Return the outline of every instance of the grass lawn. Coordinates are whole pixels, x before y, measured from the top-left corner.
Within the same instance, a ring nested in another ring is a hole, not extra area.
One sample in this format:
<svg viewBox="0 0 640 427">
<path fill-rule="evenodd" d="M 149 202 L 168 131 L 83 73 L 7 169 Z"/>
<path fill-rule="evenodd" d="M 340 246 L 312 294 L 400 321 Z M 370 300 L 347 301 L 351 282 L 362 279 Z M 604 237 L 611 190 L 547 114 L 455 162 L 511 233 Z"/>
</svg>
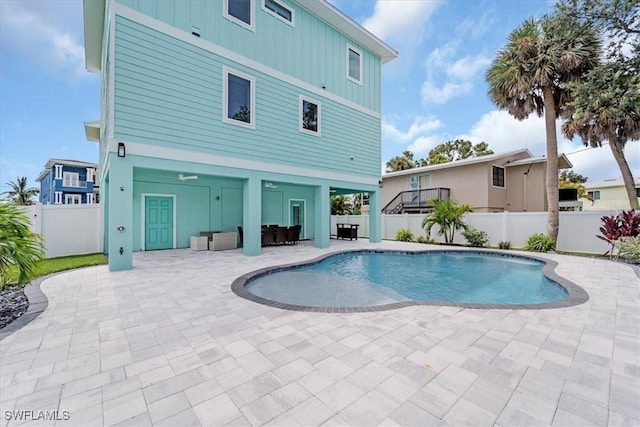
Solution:
<svg viewBox="0 0 640 427">
<path fill-rule="evenodd" d="M 37 277 L 41 277 L 53 273 L 81 267 L 106 264 L 106 256 L 102 253 L 77 255 L 45 259 L 38 262 L 37 269 Z M 13 270 L 10 270 L 8 276 L 7 284 L 10 285 L 17 283 L 17 271 Z M 2 288 L 0 284 L 0 291 Z"/>
</svg>

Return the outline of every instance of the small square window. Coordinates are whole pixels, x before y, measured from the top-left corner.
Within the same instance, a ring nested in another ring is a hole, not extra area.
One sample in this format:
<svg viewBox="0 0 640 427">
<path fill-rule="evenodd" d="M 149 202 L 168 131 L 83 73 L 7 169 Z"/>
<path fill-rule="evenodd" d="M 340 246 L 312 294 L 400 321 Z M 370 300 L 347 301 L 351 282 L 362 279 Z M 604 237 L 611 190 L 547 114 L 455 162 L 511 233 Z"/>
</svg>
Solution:
<svg viewBox="0 0 640 427">
<path fill-rule="evenodd" d="M 321 104 L 317 101 L 300 96 L 299 114 L 300 120 L 300 131 L 306 133 L 318 136 L 320 136 L 321 130 Z"/>
<path fill-rule="evenodd" d="M 640 199 L 640 187 L 636 188 L 635 189 L 636 197 L 639 197 Z"/>
<path fill-rule="evenodd" d="M 359 50 L 352 46 L 347 45 L 347 78 L 355 83 L 362 84 L 362 54 Z"/>
<path fill-rule="evenodd" d="M 223 0 L 223 5 L 224 9 L 222 14 L 227 18 L 253 31 L 254 27 L 253 22 L 254 11 L 253 0 Z"/>
<path fill-rule="evenodd" d="M 283 3 L 279 1 L 273 0 L 262 0 L 263 10 L 288 24 L 293 26 L 294 22 L 294 11 L 289 7 Z"/>
<path fill-rule="evenodd" d="M 587 192 L 588 196 L 589 196 L 594 200 L 600 200 L 600 191 L 598 190 L 594 190 L 596 191 L 589 191 Z"/>
<path fill-rule="evenodd" d="M 494 187 L 505 188 L 505 170 L 503 167 L 497 166 L 492 166 L 492 184 Z"/>
<path fill-rule="evenodd" d="M 223 97 L 224 101 L 223 106 L 223 121 L 229 123 L 251 128 L 255 128 L 255 114 L 254 110 L 255 100 L 255 91 L 254 78 L 243 73 L 224 68 L 223 73 Z"/>
</svg>

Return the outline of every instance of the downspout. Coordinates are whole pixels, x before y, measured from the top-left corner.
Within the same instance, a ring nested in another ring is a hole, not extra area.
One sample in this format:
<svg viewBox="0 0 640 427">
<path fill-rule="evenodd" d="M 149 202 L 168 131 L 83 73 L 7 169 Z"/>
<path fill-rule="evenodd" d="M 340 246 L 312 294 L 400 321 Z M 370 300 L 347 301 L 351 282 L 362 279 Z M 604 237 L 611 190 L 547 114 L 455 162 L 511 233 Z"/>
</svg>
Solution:
<svg viewBox="0 0 640 427">
<path fill-rule="evenodd" d="M 524 196 L 523 205 L 523 211 L 526 212 L 528 211 L 528 175 L 530 171 L 532 164 L 530 163 L 526 172 L 523 173 L 523 192 Z"/>
</svg>

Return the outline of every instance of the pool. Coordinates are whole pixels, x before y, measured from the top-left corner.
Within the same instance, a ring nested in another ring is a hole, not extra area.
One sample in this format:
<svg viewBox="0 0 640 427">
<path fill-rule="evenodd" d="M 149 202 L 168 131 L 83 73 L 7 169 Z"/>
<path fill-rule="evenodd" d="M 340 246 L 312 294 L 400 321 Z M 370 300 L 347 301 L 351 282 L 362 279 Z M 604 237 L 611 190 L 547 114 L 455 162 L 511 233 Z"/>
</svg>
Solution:
<svg viewBox="0 0 640 427">
<path fill-rule="evenodd" d="M 236 294 L 260 303 L 296 310 L 329 311 L 369 311 L 373 309 L 387 309 L 410 305 L 450 305 L 474 308 L 548 308 L 575 305 L 588 300 L 588 295 L 576 285 L 553 273 L 555 265 L 552 261 L 488 251 L 438 251 L 416 252 L 378 251 L 353 251 L 333 254 L 310 262 L 261 270 L 239 278 L 231 288 Z"/>
</svg>

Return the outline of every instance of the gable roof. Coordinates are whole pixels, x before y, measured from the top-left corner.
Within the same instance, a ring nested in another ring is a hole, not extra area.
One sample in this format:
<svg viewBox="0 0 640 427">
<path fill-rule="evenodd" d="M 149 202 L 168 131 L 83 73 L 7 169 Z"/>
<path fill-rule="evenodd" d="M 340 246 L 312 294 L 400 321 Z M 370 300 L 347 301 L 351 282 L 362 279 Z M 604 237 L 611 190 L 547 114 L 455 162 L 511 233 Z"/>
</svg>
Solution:
<svg viewBox="0 0 640 427">
<path fill-rule="evenodd" d="M 379 57 L 383 64 L 397 57 L 399 53 L 325 0 L 294 0 L 297 4 L 368 50 Z M 101 69 L 101 64 L 105 15 L 105 0 L 83 0 L 83 11 L 85 47 L 85 66 L 88 71 L 99 73 Z"/>
<path fill-rule="evenodd" d="M 507 157 L 513 156 L 519 154 L 524 154 L 527 156 L 526 161 L 534 157 L 528 149 L 520 149 L 514 151 L 470 158 L 456 161 L 414 168 L 401 171 L 387 173 L 383 175 L 383 179 L 386 178 L 405 175 L 409 175 L 422 172 L 426 172 L 450 168 L 464 166 L 472 164 L 490 162 Z"/>
<path fill-rule="evenodd" d="M 616 179 L 609 179 L 590 182 L 588 181 L 585 183 L 583 185 L 585 189 L 594 189 L 603 188 L 618 187 L 622 187 L 625 185 L 621 177 Z M 634 177 L 634 183 L 636 186 L 640 186 L 640 177 Z"/>
<path fill-rule="evenodd" d="M 503 166 L 508 167 L 522 165 L 527 165 L 535 163 L 541 163 L 546 162 L 546 156 L 539 156 L 537 157 L 527 158 L 513 161 L 509 162 Z M 573 165 L 564 153 L 560 153 L 558 156 L 559 165 L 559 169 L 568 169 L 573 167 Z"/>
</svg>

